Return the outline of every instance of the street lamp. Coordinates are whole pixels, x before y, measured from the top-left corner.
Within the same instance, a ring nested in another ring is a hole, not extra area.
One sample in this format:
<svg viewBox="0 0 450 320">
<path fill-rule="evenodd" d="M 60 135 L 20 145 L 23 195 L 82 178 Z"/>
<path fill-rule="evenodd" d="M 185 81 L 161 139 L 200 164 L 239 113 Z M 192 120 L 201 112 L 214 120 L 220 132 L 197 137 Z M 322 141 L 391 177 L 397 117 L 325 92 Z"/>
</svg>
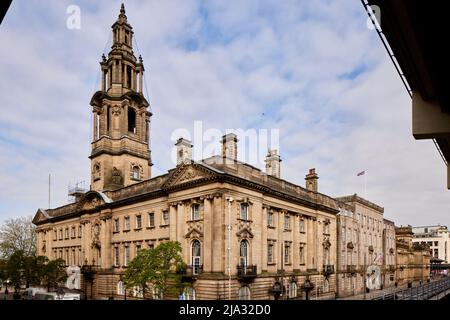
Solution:
<svg viewBox="0 0 450 320">
<path fill-rule="evenodd" d="M 10 281 L 8 278 L 6 281 L 5 292 L 4 292 L 6 296 L 9 292 L 8 289 L 8 285 L 10 282 Z"/>
</svg>

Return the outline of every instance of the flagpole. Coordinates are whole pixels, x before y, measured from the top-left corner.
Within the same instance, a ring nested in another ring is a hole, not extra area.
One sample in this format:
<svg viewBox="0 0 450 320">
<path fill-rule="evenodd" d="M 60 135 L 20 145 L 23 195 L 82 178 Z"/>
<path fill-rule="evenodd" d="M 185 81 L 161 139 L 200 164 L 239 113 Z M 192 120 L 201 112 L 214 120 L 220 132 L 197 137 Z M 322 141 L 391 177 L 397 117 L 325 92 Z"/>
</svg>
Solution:
<svg viewBox="0 0 450 320">
<path fill-rule="evenodd" d="M 366 184 L 366 171 L 364 174 L 364 198 L 367 200 Z"/>
</svg>

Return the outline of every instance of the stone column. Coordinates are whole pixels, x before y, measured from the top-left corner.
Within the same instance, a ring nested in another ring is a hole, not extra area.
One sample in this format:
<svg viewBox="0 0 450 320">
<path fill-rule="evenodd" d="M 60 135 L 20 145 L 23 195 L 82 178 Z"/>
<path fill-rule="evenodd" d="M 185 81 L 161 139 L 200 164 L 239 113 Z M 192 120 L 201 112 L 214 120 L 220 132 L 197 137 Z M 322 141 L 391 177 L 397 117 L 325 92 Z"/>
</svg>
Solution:
<svg viewBox="0 0 450 320">
<path fill-rule="evenodd" d="M 92 260 L 91 247 L 91 225 L 90 221 L 86 220 L 80 223 L 82 223 L 82 231 L 83 229 L 82 237 L 83 249 L 82 247 L 83 259 L 82 263 L 83 265 L 87 259 L 87 264 L 91 264 Z"/>
<path fill-rule="evenodd" d="M 269 207 L 268 206 L 263 204 L 262 207 L 260 220 L 261 222 L 261 257 L 260 261 L 261 265 L 260 270 L 264 272 L 265 271 L 267 271 L 267 245 L 268 247 L 267 238 L 267 219 Z"/>
<path fill-rule="evenodd" d="M 284 246 L 284 215 L 285 211 L 283 210 L 279 210 L 278 213 L 278 225 L 277 229 L 278 233 L 278 241 L 279 241 L 276 247 L 277 257 L 276 256 L 277 265 L 277 269 L 280 270 L 284 269 L 284 254 L 283 250 Z"/>
<path fill-rule="evenodd" d="M 96 140 L 99 138 L 98 135 L 98 115 L 96 111 L 94 111 L 93 114 L 94 115 L 93 118 L 94 123 L 93 126 L 93 139 Z"/>
<path fill-rule="evenodd" d="M 177 203 L 172 203 L 170 204 L 169 205 L 169 236 L 171 241 L 177 239 L 177 214 Z"/>
<path fill-rule="evenodd" d="M 177 205 L 177 225 L 176 240 L 180 242 L 181 243 L 183 243 L 185 232 L 186 219 L 185 218 L 185 204 L 182 202 L 178 202 Z"/>
<path fill-rule="evenodd" d="M 112 265 L 112 260 L 111 256 L 112 252 L 111 247 L 111 240 L 112 234 L 111 225 L 112 215 L 109 209 L 108 212 L 102 213 L 101 222 L 102 220 L 101 229 L 101 234 L 100 238 L 101 244 L 101 268 L 110 268 Z"/>
<path fill-rule="evenodd" d="M 224 210 L 222 210 L 223 197 L 221 193 L 215 193 L 213 196 L 213 201 L 211 215 L 214 217 L 211 222 L 212 226 L 212 248 L 211 255 L 216 258 L 212 260 L 212 272 L 226 272 L 225 266 L 226 256 L 223 255 L 224 252 L 226 255 L 226 240 L 225 233 L 226 227 L 224 221 Z"/>
<path fill-rule="evenodd" d="M 106 84 L 105 79 L 106 75 L 104 70 L 102 70 L 102 81 L 101 85 L 102 87 L 102 91 L 105 92 L 106 90 Z"/>
<path fill-rule="evenodd" d="M 127 66 L 121 62 L 123 61 L 121 60 L 119 60 L 119 64 L 118 66 L 119 68 L 118 73 L 118 77 L 117 82 L 122 84 L 122 86 L 125 86 L 126 82 L 125 80 L 126 74 L 126 69 L 125 72 L 125 76 L 123 72 L 122 73 L 123 67 L 123 65 Z"/>
<path fill-rule="evenodd" d="M 143 81 L 143 71 L 141 70 L 138 72 L 140 73 L 139 80 L 139 93 L 142 93 Z"/>
<path fill-rule="evenodd" d="M 213 248 L 213 224 L 214 220 L 211 203 L 211 198 L 208 196 L 199 200 L 203 200 L 203 235 L 204 233 L 202 246 L 203 254 L 202 252 L 203 258 L 203 270 L 206 272 L 212 272 L 213 259 L 214 261 L 212 246 Z"/>
<path fill-rule="evenodd" d="M 292 217 L 292 223 L 291 228 L 293 233 L 292 238 L 293 242 L 291 247 L 292 253 L 292 267 L 295 271 L 295 269 L 299 269 L 299 263 L 300 265 L 299 258 L 299 248 L 300 238 L 299 221 L 300 223 L 299 215 L 293 214 Z"/>
</svg>

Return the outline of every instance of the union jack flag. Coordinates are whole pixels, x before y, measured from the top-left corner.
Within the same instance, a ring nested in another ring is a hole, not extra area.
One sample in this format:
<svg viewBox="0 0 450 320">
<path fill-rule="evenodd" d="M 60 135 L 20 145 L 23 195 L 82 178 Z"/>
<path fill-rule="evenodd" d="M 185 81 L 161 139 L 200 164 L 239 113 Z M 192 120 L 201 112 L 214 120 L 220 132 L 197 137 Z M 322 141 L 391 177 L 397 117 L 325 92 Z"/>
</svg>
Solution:
<svg viewBox="0 0 450 320">
<path fill-rule="evenodd" d="M 359 172 L 357 175 L 357 176 L 361 176 L 365 174 L 365 171 L 361 171 L 363 172 Z"/>
</svg>

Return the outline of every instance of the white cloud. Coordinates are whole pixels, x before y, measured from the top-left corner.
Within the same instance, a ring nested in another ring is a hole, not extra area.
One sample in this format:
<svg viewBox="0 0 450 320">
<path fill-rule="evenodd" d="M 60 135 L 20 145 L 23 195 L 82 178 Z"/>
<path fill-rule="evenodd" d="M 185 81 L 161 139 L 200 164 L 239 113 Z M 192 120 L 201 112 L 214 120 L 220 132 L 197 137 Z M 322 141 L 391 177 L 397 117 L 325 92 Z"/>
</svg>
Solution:
<svg viewBox="0 0 450 320">
<path fill-rule="evenodd" d="M 355 174 L 367 168 L 367 194 L 369 199 L 385 207 L 387 216 L 400 224 L 450 223 L 447 216 L 449 195 L 445 188 L 445 170 L 431 142 L 414 141 L 410 126 L 410 101 L 376 34 L 366 28 L 367 16 L 359 2 L 347 0 L 335 1 L 126 1 L 128 19 L 133 26 L 146 69 L 146 77 L 153 113 L 151 139 L 155 175 L 170 169 L 171 133 L 178 128 L 193 129 L 194 120 L 202 120 L 204 129 L 216 128 L 224 132 L 228 128 L 280 128 L 283 178 L 302 184 L 308 168 L 316 167 L 320 176 L 320 190 L 331 195 L 363 193 L 363 180 Z M 9 45 L 0 47 L 0 92 L 3 98 L 0 116 L 0 179 L 7 187 L 0 195 L 0 220 L 13 216 L 33 214 L 38 207 L 47 207 L 47 173 L 52 172 L 52 204 L 59 205 L 66 203 L 67 183 L 83 179 L 89 182 L 90 114 L 89 100 L 99 85 L 99 61 L 121 3 L 102 0 L 94 4 L 88 1 L 63 1 L 44 3 L 40 1 L 14 1 L 2 25 L 0 41 Z M 65 27 L 66 8 L 71 3 L 81 7 L 81 30 L 70 30 Z"/>
</svg>

